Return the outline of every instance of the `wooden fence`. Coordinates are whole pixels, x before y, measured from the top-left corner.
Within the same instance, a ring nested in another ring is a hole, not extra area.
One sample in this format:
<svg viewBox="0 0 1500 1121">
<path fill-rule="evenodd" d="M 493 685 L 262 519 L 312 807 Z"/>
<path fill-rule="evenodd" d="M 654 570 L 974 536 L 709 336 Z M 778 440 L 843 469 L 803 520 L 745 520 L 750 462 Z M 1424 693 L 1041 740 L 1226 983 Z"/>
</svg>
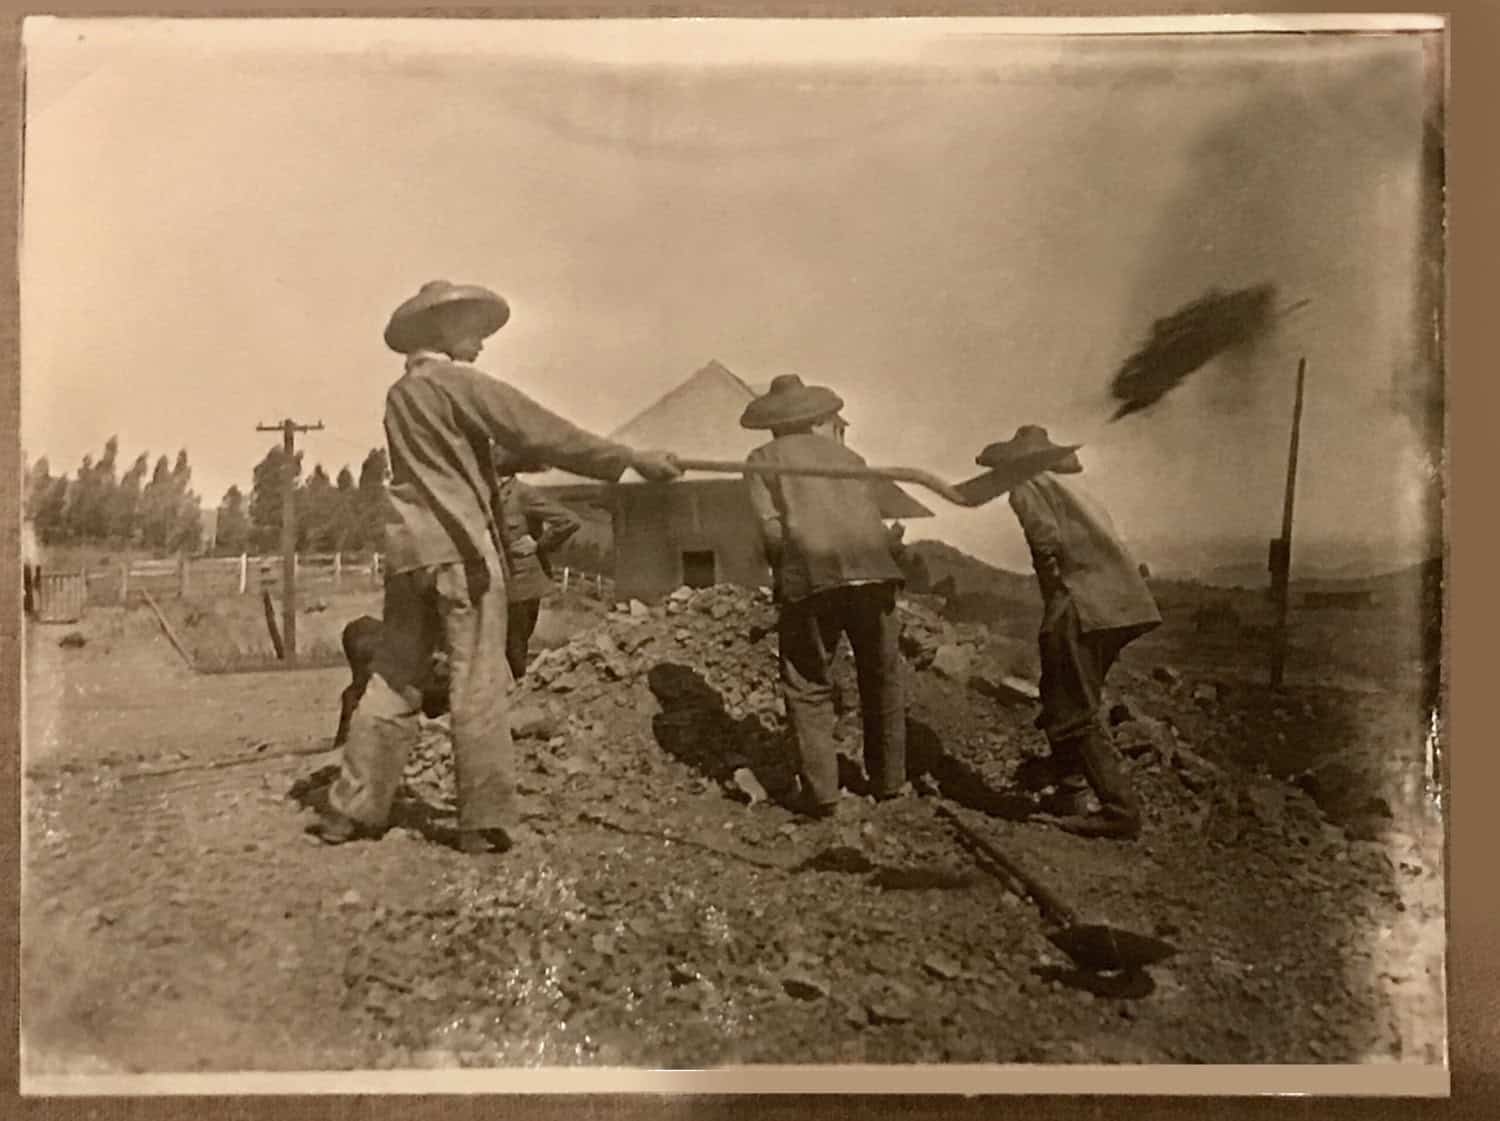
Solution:
<svg viewBox="0 0 1500 1121">
<path fill-rule="evenodd" d="M 237 557 L 179 557 L 159 559 L 136 559 L 86 571 L 87 602 L 96 605 L 125 605 L 139 602 L 142 591 L 157 599 L 196 597 L 209 598 L 237 595 L 258 596 L 265 589 L 279 596 L 283 581 L 283 557 L 242 555 Z M 334 554 L 298 554 L 296 576 L 299 599 L 346 591 L 378 590 L 383 580 L 380 554 Z"/>
<path fill-rule="evenodd" d="M 61 572 L 37 572 L 34 578 L 33 591 L 33 608 L 37 621 L 47 623 L 71 623 L 79 621 L 83 616 L 87 603 L 87 586 L 86 571 L 80 570 Z"/>
<path fill-rule="evenodd" d="M 180 557 L 123 561 L 116 565 L 82 570 L 67 574 L 67 592 L 60 583 L 37 589 L 39 601 L 51 591 L 52 613 L 76 610 L 63 604 L 78 600 L 76 611 L 80 615 L 83 605 L 131 605 L 139 603 L 142 591 L 158 600 L 176 598 L 214 598 L 237 595 L 258 596 L 266 590 L 279 599 L 283 582 L 284 561 L 280 555 L 257 556 L 243 555 L 236 557 Z M 298 599 L 307 602 L 324 595 L 381 589 L 383 578 L 383 558 L 379 553 L 298 554 L 295 562 Z M 560 590 L 612 602 L 615 581 L 610 577 L 565 566 L 555 576 Z"/>
<path fill-rule="evenodd" d="M 596 573 L 591 573 L 565 566 L 554 577 L 560 591 L 565 594 L 571 591 L 591 596 L 606 602 L 613 602 L 615 582 L 613 578 Z"/>
</svg>

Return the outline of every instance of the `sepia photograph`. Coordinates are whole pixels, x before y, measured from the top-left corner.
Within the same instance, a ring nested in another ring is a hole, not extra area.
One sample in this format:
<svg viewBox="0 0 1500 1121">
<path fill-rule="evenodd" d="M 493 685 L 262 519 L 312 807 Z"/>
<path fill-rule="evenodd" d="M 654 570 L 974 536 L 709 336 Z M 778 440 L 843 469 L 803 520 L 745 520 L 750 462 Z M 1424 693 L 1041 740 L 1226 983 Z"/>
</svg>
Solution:
<svg viewBox="0 0 1500 1121">
<path fill-rule="evenodd" d="M 1135 19 L 25 19 L 20 264 L 22 581 L 20 1076 L 24 1094 L 809 1088 L 846 1092 L 1162 1092 L 1176 1072 L 1216 1072 L 1192 1092 L 1306 1092 L 1331 1071 L 1347 1093 L 1447 1094 L 1445 164 L 1448 26 L 1441 16 Z"/>
</svg>

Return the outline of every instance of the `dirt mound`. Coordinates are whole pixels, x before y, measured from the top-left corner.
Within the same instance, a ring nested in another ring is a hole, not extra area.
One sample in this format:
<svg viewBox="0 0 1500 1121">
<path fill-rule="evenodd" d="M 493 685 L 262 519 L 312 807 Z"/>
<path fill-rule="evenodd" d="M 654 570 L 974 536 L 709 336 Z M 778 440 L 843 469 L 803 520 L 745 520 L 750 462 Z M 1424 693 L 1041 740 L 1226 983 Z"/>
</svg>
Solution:
<svg viewBox="0 0 1500 1121">
<path fill-rule="evenodd" d="M 738 803 L 784 802 L 796 785 L 777 679 L 775 608 L 765 592 L 722 586 L 699 590 L 681 588 L 656 607 L 619 604 L 597 626 L 536 657 L 514 700 L 513 726 L 522 744 L 522 794 L 550 798 L 566 792 L 606 802 L 639 794 L 645 815 L 654 785 L 681 781 Z M 1029 651 L 974 624 L 952 624 L 918 599 L 900 604 L 908 706 L 908 770 L 919 789 L 1000 818 L 1023 819 L 1055 783 L 1045 739 L 1034 725 L 1036 689 L 1027 676 Z M 1218 844 L 1234 845 L 1251 832 L 1270 833 L 1305 852 L 1320 852 L 1343 837 L 1313 795 L 1329 788 L 1261 773 L 1227 748 L 1221 729 L 1241 727 L 1256 710 L 1244 697 L 1233 705 L 1225 685 L 1188 681 L 1167 666 L 1148 673 L 1119 670 L 1106 699 L 1114 737 L 1154 825 L 1191 828 Z M 447 718 L 428 722 L 407 766 L 407 797 L 451 813 L 454 791 Z M 842 644 L 834 674 L 841 780 L 854 796 L 864 793 L 858 696 L 851 654 Z M 1329 806 L 1349 801 L 1341 790 L 1328 794 Z"/>
<path fill-rule="evenodd" d="M 543 773 L 576 774 L 601 764 L 579 762 L 602 752 L 617 757 L 628 730 L 641 731 L 642 716 L 648 716 L 653 755 L 664 753 L 741 801 L 780 797 L 791 789 L 794 774 L 787 754 L 785 710 L 778 686 L 776 611 L 767 592 L 723 585 L 697 590 L 683 587 L 652 608 L 638 602 L 617 605 L 598 625 L 535 657 L 516 694 L 513 727 L 520 739 L 542 741 L 532 755 Z M 1011 733 L 985 737 L 990 746 L 1028 730 L 1035 687 L 1025 675 L 1033 668 L 1029 648 L 972 624 L 951 624 L 924 602 L 913 599 L 901 603 L 902 639 L 912 720 L 910 765 L 915 778 L 940 768 L 929 720 L 951 725 L 955 711 L 951 693 L 967 694 L 956 713 L 963 723 Z M 413 792 L 451 802 L 453 792 L 447 718 L 428 722 L 406 773 Z M 845 778 L 858 790 L 861 729 L 852 656 L 845 641 L 835 658 L 834 703 Z"/>
</svg>

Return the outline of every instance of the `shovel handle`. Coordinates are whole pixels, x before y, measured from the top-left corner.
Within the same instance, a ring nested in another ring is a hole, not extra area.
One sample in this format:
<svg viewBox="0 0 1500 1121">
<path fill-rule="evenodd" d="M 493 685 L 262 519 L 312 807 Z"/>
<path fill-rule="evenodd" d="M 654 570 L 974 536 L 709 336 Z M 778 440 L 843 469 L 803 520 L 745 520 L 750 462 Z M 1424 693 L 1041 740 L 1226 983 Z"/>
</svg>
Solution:
<svg viewBox="0 0 1500 1121">
<path fill-rule="evenodd" d="M 858 467 L 802 466 L 775 464 L 756 464 L 734 461 L 673 458 L 681 469 L 716 473 L 737 474 L 787 475 L 863 479 L 886 479 L 921 486 L 960 506 L 970 506 L 976 504 L 960 490 L 929 472 L 913 468 L 891 467 Z"/>
<path fill-rule="evenodd" d="M 941 804 L 936 807 L 936 812 L 951 823 L 966 842 L 981 853 L 1022 886 L 1049 919 L 1061 926 L 1070 927 L 1076 924 L 1077 914 L 1047 886 L 967 826 L 954 811 Z"/>
</svg>

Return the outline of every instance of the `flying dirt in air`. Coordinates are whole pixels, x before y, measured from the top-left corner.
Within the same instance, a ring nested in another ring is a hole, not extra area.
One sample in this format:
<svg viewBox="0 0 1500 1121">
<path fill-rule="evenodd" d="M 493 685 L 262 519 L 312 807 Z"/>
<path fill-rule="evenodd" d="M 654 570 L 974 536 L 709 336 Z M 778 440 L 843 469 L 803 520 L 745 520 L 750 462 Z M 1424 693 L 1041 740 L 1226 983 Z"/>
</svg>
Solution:
<svg viewBox="0 0 1500 1121">
<path fill-rule="evenodd" d="M 1278 320 L 1309 303 L 1306 299 L 1279 311 L 1274 308 L 1276 293 L 1274 285 L 1263 284 L 1226 293 L 1213 289 L 1165 318 L 1154 321 L 1149 339 L 1120 367 L 1111 384 L 1111 395 L 1119 404 L 1110 421 L 1150 408 L 1208 362 L 1229 351 L 1253 346 L 1267 336 Z"/>
</svg>

